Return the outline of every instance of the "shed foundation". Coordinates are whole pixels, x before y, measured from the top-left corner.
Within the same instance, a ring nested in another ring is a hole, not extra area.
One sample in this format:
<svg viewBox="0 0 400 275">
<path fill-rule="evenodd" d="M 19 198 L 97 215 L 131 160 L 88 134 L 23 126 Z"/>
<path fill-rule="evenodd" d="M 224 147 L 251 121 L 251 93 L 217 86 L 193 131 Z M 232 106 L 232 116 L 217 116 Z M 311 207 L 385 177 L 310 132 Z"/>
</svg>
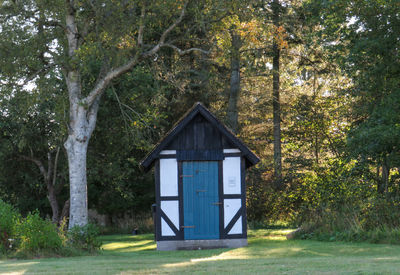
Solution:
<svg viewBox="0 0 400 275">
<path fill-rule="evenodd" d="M 204 249 L 227 248 L 237 248 L 247 246 L 247 239 L 241 238 L 243 239 L 230 239 L 208 240 L 188 240 L 166 241 L 157 241 L 157 250 L 163 251 L 178 250 L 197 250 Z"/>
</svg>

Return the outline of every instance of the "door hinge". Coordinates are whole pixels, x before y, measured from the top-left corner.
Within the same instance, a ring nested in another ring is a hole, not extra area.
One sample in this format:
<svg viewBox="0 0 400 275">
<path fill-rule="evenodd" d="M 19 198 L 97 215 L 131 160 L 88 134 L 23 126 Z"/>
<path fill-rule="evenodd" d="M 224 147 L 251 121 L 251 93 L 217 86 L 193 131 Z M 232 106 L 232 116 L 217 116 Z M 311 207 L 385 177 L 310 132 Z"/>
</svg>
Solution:
<svg viewBox="0 0 400 275">
<path fill-rule="evenodd" d="M 195 226 L 193 225 L 191 226 L 181 226 L 181 228 L 195 228 Z"/>
<path fill-rule="evenodd" d="M 193 175 L 180 175 L 180 177 L 193 177 Z"/>
<path fill-rule="evenodd" d="M 210 203 L 213 205 L 222 205 L 222 202 L 213 202 L 215 203 Z"/>
<path fill-rule="evenodd" d="M 207 190 L 196 190 L 196 193 L 203 192 L 207 192 Z"/>
</svg>

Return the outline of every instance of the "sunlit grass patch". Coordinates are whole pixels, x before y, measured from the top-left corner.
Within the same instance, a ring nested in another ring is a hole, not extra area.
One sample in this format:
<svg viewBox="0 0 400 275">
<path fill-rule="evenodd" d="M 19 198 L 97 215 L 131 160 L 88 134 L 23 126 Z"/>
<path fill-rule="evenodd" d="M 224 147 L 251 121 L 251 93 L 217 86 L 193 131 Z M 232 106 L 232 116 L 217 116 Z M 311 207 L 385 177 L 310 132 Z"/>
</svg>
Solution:
<svg viewBox="0 0 400 275">
<path fill-rule="evenodd" d="M 101 236 L 103 243 L 102 252 L 95 256 L 85 256 L 65 258 L 52 258 L 33 260 L 10 260 L 0 261 L 0 274 L 162 274 L 294 274 L 356 274 L 396 274 L 400 269 L 400 246 L 380 245 L 361 243 L 323 242 L 307 240 L 286 240 L 286 235 L 290 230 L 264 229 L 260 230 L 250 230 L 248 236 L 250 244 L 246 247 L 231 249 L 221 249 L 182 251 L 156 251 L 154 236 L 150 234 L 134 236 L 130 235 L 123 235 Z"/>
<path fill-rule="evenodd" d="M 143 240 L 135 241 L 137 240 L 133 240 L 130 242 L 115 242 L 104 244 L 103 244 L 101 248 L 102 250 L 118 252 L 131 252 L 147 250 L 152 250 L 156 249 L 156 246 L 153 240 Z"/>
<path fill-rule="evenodd" d="M 103 243 L 101 249 L 106 252 L 134 252 L 148 250 L 156 250 L 156 245 L 153 239 L 153 234 L 144 234 L 142 235 L 111 235 L 103 236 L 100 238 Z"/>
</svg>

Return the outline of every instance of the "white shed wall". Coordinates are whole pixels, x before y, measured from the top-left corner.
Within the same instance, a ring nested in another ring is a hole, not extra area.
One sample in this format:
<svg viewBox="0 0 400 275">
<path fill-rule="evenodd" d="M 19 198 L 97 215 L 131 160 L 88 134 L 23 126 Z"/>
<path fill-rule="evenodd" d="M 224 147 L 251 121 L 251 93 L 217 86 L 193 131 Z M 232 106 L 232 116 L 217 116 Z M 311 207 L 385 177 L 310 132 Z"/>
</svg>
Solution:
<svg viewBox="0 0 400 275">
<path fill-rule="evenodd" d="M 167 216 L 170 219 L 177 229 L 179 229 L 179 202 L 177 201 L 161 201 L 161 209 Z"/>
<path fill-rule="evenodd" d="M 226 228 L 229 223 L 241 207 L 241 199 L 225 199 L 224 202 L 224 228 Z"/>
<path fill-rule="evenodd" d="M 172 230 L 164 220 L 165 219 L 161 218 L 161 232 L 162 236 L 175 236 L 174 232 Z"/>
<path fill-rule="evenodd" d="M 160 193 L 161 197 L 166 196 L 178 196 L 178 164 L 176 159 L 160 159 Z"/>
<path fill-rule="evenodd" d="M 239 218 L 236 222 L 234 226 L 232 228 L 228 233 L 228 235 L 231 234 L 242 234 L 242 217 L 239 217 Z"/>
</svg>

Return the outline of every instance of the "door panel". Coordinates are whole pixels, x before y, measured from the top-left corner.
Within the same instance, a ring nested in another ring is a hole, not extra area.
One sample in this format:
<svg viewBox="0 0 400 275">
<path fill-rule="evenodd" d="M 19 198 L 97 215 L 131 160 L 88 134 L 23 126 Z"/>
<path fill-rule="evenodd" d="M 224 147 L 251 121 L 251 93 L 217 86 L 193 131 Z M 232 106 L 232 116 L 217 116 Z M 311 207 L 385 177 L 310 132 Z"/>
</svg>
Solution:
<svg viewBox="0 0 400 275">
<path fill-rule="evenodd" d="M 184 235 L 185 239 L 219 239 L 219 207 L 221 207 L 218 203 L 219 199 L 218 194 L 218 162 L 214 161 L 198 161 L 194 162 L 183 162 L 182 170 L 183 174 L 183 196 L 184 218 Z"/>
</svg>

